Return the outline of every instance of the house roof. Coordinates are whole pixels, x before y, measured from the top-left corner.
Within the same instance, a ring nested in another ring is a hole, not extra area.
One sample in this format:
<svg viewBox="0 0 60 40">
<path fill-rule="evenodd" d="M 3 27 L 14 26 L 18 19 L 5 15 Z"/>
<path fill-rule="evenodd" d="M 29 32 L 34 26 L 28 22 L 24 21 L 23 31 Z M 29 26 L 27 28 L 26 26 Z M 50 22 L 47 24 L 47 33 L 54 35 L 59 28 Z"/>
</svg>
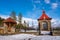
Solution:
<svg viewBox="0 0 60 40">
<path fill-rule="evenodd" d="M 43 19 L 47 20 L 51 20 L 51 18 L 47 15 L 46 14 L 44 10 L 43 9 L 41 17 L 37 20 L 45 20 Z"/>
<path fill-rule="evenodd" d="M 10 18 L 8 18 L 3 21 L 4 23 L 8 22 L 9 24 L 9 22 L 16 23 L 16 21 L 9 17 Z"/>
</svg>

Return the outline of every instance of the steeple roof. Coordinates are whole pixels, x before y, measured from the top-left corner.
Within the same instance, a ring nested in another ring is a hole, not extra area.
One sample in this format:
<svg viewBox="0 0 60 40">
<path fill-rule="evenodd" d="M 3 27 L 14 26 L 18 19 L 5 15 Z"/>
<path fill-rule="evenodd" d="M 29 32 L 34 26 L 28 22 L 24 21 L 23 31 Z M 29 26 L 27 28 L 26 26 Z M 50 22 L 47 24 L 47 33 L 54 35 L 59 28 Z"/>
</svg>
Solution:
<svg viewBox="0 0 60 40">
<path fill-rule="evenodd" d="M 39 20 L 45 20 L 43 19 L 47 20 L 51 20 L 51 19 L 47 14 L 46 16 L 44 9 L 42 12 L 41 18 L 40 16 Z"/>
</svg>

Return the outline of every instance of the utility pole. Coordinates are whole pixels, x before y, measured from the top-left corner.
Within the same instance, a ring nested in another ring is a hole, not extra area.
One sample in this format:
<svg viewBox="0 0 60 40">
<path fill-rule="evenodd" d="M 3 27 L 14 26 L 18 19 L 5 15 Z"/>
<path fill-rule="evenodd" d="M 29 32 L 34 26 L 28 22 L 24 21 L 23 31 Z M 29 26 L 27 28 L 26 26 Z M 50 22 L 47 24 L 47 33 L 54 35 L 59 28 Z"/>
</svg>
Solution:
<svg viewBox="0 0 60 40">
<path fill-rule="evenodd" d="M 24 27 L 26 33 L 26 21 L 24 19 L 24 25 L 25 29 Z"/>
<path fill-rule="evenodd" d="M 32 22 L 32 29 L 34 27 L 33 23 L 33 19 Z"/>
<path fill-rule="evenodd" d="M 29 20 L 27 23 L 27 27 L 29 27 Z"/>
<path fill-rule="evenodd" d="M 40 30 L 40 23 L 38 23 L 38 27 L 39 33 L 39 36 L 41 31 Z"/>
</svg>

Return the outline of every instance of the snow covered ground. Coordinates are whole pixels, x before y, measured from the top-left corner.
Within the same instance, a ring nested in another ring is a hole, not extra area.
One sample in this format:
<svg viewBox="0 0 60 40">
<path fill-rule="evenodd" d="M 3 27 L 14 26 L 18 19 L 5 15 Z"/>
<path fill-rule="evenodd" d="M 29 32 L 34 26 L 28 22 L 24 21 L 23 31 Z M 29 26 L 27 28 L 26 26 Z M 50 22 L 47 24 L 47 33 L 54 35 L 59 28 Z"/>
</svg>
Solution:
<svg viewBox="0 0 60 40">
<path fill-rule="evenodd" d="M 48 36 L 44 35 L 46 36 L 38 36 L 34 38 L 30 39 L 33 40 L 60 40 L 60 36 Z"/>
<path fill-rule="evenodd" d="M 15 34 L 17 35 L 12 35 L 4 36 L 0 36 L 0 40 L 24 40 L 24 39 L 28 40 L 30 38 L 37 37 L 35 35 L 27 34 Z"/>
<path fill-rule="evenodd" d="M 0 40 L 25 40 L 23 39 L 28 40 L 30 37 L 31 39 L 32 40 L 60 40 L 60 36 L 53 36 L 45 35 L 39 36 L 28 34 L 18 34 L 16 35 L 12 35 L 4 36 L 0 36 Z"/>
</svg>

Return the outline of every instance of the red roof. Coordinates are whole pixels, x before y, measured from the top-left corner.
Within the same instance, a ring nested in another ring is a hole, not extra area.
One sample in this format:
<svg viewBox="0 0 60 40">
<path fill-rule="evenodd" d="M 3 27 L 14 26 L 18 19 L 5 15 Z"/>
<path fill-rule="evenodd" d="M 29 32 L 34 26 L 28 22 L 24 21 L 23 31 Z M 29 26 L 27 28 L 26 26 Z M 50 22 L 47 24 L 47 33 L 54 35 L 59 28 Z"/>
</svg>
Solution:
<svg viewBox="0 0 60 40">
<path fill-rule="evenodd" d="M 43 19 L 51 20 L 51 19 L 47 14 L 46 16 L 44 9 L 42 12 L 42 16 L 38 19 L 41 20 L 45 20 Z"/>
<path fill-rule="evenodd" d="M 16 21 L 11 18 L 8 18 L 2 22 L 9 22 L 16 23 Z"/>
</svg>

